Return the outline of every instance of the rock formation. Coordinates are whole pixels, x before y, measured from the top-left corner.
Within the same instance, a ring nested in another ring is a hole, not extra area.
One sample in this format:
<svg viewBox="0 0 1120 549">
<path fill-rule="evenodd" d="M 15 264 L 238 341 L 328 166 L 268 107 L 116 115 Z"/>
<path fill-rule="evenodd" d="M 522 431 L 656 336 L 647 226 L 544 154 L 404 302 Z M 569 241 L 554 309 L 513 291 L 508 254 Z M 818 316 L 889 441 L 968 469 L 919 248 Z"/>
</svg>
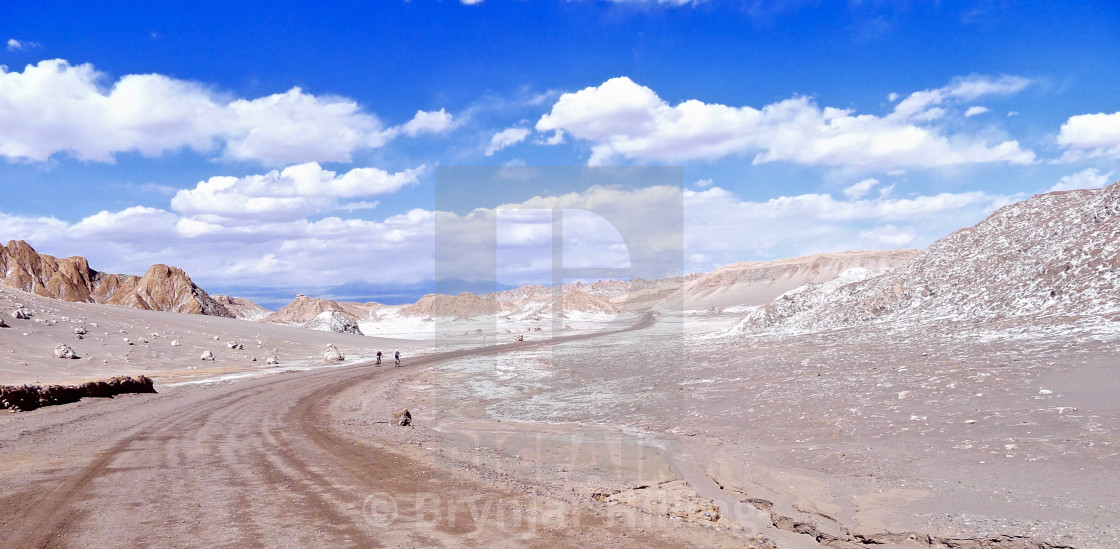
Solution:
<svg viewBox="0 0 1120 549">
<path fill-rule="evenodd" d="M 327 348 L 324 354 L 324 358 L 325 362 L 341 362 L 346 358 L 336 346 L 332 344 L 328 344 Z"/>
<path fill-rule="evenodd" d="M 248 299 L 216 294 L 210 296 L 217 302 L 224 306 L 234 317 L 246 320 L 255 321 L 263 319 L 269 316 L 273 312 Z"/>
<path fill-rule="evenodd" d="M 10 409 L 14 411 L 28 411 L 44 406 L 64 404 L 78 401 L 84 397 L 95 397 L 106 398 L 125 393 L 155 393 L 153 381 L 147 377 L 142 375 L 137 377 L 125 376 L 115 377 L 105 381 L 95 381 L 76 386 L 51 385 L 47 386 L 0 386 L 0 409 Z"/>
<path fill-rule="evenodd" d="M 5 246 L 0 246 L 0 284 L 42 296 L 69 301 L 108 304 L 151 310 L 232 317 L 232 313 L 192 282 L 190 278 L 182 269 L 159 264 L 151 266 L 143 276 L 122 275 L 106 273 L 92 269 L 85 258 L 75 256 L 62 259 L 39 253 L 24 241 L 11 241 Z"/>
<path fill-rule="evenodd" d="M 363 335 L 356 318 L 346 313 L 339 311 L 324 311 L 318 315 L 308 323 L 304 324 L 304 327 L 319 331 L 338 333 L 349 333 L 359 335 Z"/>
<path fill-rule="evenodd" d="M 408 409 L 404 409 L 392 411 L 392 423 L 399 426 L 407 426 L 411 425 L 412 417 Z"/>
<path fill-rule="evenodd" d="M 74 352 L 70 346 L 65 344 L 60 344 L 55 348 L 54 353 L 57 358 L 64 359 L 75 359 L 79 358 Z"/>
<path fill-rule="evenodd" d="M 493 315 L 502 312 L 502 305 L 498 300 L 488 296 L 478 296 L 467 291 L 456 296 L 437 294 L 424 295 L 417 303 L 401 308 L 401 314 L 409 316 L 457 318 L 467 318 L 476 316 Z"/>
<path fill-rule="evenodd" d="M 322 313 L 326 312 L 337 311 L 356 319 L 366 318 L 372 310 L 383 307 L 379 304 L 375 303 L 362 304 L 336 301 L 327 299 L 312 298 L 300 293 L 291 303 L 278 311 L 264 318 L 262 321 L 283 324 L 305 324 L 315 319 Z"/>
</svg>

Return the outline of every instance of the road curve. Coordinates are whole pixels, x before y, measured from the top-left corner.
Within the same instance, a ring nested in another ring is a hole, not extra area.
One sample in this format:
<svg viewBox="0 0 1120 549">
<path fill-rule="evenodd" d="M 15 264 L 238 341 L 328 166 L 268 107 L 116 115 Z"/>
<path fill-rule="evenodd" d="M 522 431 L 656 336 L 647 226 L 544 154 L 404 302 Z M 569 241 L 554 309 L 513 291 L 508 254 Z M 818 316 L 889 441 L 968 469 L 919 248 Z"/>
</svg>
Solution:
<svg viewBox="0 0 1120 549">
<path fill-rule="evenodd" d="M 458 357 L 499 353 L 547 344 L 551 342 L 449 352 L 410 360 L 404 368 L 373 368 L 369 364 L 271 375 L 235 383 L 169 388 L 156 395 L 126 395 L 110 401 L 88 399 L 77 404 L 0 417 L 0 547 L 213 547 L 576 546 L 586 547 L 664 544 L 664 540 L 644 539 L 640 533 L 614 531 L 593 516 L 584 518 L 579 529 L 536 525 L 512 537 L 508 531 L 489 533 L 468 515 L 428 527 L 402 509 L 388 516 L 371 501 L 371 494 L 405 495 L 422 489 L 465 499 L 487 497 L 515 501 L 525 495 L 449 471 L 424 470 L 403 454 L 349 440 L 330 429 L 325 413 L 331 396 L 356 383 L 388 381 L 423 366 Z M 654 320 L 648 315 L 624 331 L 648 327 Z M 566 343 L 603 334 L 589 334 L 555 339 Z"/>
</svg>

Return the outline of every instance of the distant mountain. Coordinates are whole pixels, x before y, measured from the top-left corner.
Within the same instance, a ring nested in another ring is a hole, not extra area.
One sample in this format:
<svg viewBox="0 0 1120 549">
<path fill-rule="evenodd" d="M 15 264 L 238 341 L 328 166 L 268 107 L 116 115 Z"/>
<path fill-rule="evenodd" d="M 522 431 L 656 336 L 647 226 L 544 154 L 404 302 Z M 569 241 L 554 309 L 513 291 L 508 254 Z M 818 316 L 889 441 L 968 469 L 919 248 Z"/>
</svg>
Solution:
<svg viewBox="0 0 1120 549">
<path fill-rule="evenodd" d="M 341 312 L 353 321 L 367 318 L 370 312 L 384 306 L 376 303 L 363 304 L 337 301 L 310 297 L 300 293 L 289 305 L 261 319 L 262 321 L 283 324 L 302 324 L 310 322 L 315 319 L 323 312 Z"/>
<path fill-rule="evenodd" d="M 726 265 L 711 272 L 691 275 L 680 281 L 678 290 L 661 296 L 661 303 L 658 308 L 681 308 L 687 310 L 719 309 L 738 306 L 756 306 L 766 304 L 785 293 L 802 286 L 830 281 L 850 270 L 862 270 L 875 274 L 885 272 L 904 264 L 919 253 L 919 250 L 899 250 L 835 252 L 775 260 L 742 262 Z"/>
<path fill-rule="evenodd" d="M 189 276 L 181 269 L 160 264 L 152 265 L 143 276 L 111 274 L 93 270 L 85 258 L 76 256 L 62 259 L 36 252 L 29 244 L 23 241 L 10 241 L 0 248 L 0 284 L 46 297 L 75 302 L 97 303 L 124 306 L 140 309 L 230 317 L 235 315 L 192 282 Z"/>
<path fill-rule="evenodd" d="M 1060 321 L 1088 315 L 1120 321 L 1120 182 L 1101 189 L 1052 192 L 1001 208 L 973 227 L 962 229 L 938 241 L 904 265 L 884 274 L 842 285 L 825 284 L 781 297 L 745 319 L 741 327 L 745 331 L 773 330 L 812 331 L 872 322 L 917 323 L 931 320 L 1008 321 Z"/>
</svg>

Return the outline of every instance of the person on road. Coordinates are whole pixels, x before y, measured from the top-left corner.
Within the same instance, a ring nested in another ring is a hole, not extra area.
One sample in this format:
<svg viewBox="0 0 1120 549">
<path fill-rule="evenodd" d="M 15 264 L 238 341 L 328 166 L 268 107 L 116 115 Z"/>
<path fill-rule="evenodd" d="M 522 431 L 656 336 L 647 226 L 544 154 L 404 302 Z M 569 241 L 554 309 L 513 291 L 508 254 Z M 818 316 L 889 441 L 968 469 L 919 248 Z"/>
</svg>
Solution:
<svg viewBox="0 0 1120 549">
<path fill-rule="evenodd" d="M 382 353 L 381 351 L 377 351 L 376 358 L 376 365 L 380 365 L 381 363 L 382 357 Z"/>
<path fill-rule="evenodd" d="M 395 352 L 395 366 L 399 367 L 400 365 L 400 354 L 399 350 Z"/>
</svg>

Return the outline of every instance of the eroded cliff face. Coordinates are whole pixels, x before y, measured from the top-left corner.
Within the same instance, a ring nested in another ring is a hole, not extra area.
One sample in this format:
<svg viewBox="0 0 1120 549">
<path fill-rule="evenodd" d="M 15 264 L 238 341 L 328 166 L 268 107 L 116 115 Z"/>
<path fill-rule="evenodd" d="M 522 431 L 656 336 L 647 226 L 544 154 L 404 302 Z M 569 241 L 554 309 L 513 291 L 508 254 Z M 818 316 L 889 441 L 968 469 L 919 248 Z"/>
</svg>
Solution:
<svg viewBox="0 0 1120 549">
<path fill-rule="evenodd" d="M 140 309 L 230 317 L 235 316 L 227 308 L 194 283 L 183 269 L 160 264 L 151 266 L 143 276 L 104 273 L 91 268 L 84 257 L 57 258 L 37 252 L 25 241 L 10 241 L 4 246 L 0 246 L 0 285 L 14 288 L 46 297 L 74 302 L 86 302 L 124 306 Z"/>
</svg>

